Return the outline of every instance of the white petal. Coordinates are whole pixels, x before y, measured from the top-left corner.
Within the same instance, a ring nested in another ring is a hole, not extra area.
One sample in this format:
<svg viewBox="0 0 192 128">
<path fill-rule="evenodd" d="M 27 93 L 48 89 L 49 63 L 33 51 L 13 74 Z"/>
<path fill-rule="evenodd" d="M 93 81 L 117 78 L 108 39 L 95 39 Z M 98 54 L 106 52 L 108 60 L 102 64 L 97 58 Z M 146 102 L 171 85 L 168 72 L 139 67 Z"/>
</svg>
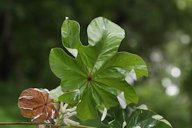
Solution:
<svg viewBox="0 0 192 128">
<path fill-rule="evenodd" d="M 65 118 L 68 118 L 73 116 L 77 114 L 77 112 L 75 111 L 73 112 L 68 112 L 65 114 L 64 115 Z"/>
<path fill-rule="evenodd" d="M 46 128 L 46 125 L 44 124 L 40 125 L 38 125 L 38 128 Z"/>
<path fill-rule="evenodd" d="M 63 106 L 63 103 L 61 101 L 60 106 L 60 110 L 62 113 L 66 113 L 66 112 L 68 105 L 66 102 Z"/>
<path fill-rule="evenodd" d="M 33 99 L 33 96 L 23 96 L 19 97 L 19 101 L 21 99 L 27 99 L 28 100 Z"/>
<path fill-rule="evenodd" d="M 50 91 L 47 89 L 43 89 L 41 90 L 46 91 L 49 95 Z"/>
<path fill-rule="evenodd" d="M 163 118 L 163 117 L 159 115 L 153 115 L 152 118 L 158 120 L 164 119 Z"/>
<path fill-rule="evenodd" d="M 144 104 L 141 105 L 136 108 L 144 110 L 148 110 L 148 107 Z"/>
<path fill-rule="evenodd" d="M 171 127 L 172 127 L 170 123 L 166 120 L 164 119 L 162 119 L 159 121 L 163 122 Z"/>
<path fill-rule="evenodd" d="M 19 105 L 19 108 L 26 110 L 33 110 L 33 108 L 21 107 Z"/>
<path fill-rule="evenodd" d="M 76 105 L 75 107 L 67 109 L 66 108 L 66 112 L 72 112 L 76 110 L 77 109 Z"/>
<path fill-rule="evenodd" d="M 45 92 L 49 93 L 49 90 L 47 89 L 42 89 L 34 88 L 32 89 L 40 92 L 40 93 L 44 93 Z"/>
<path fill-rule="evenodd" d="M 142 128 L 139 126 L 135 126 L 132 128 Z"/>
<path fill-rule="evenodd" d="M 51 119 L 54 119 L 55 115 L 55 110 L 52 110 L 51 115 Z"/>
<path fill-rule="evenodd" d="M 127 124 L 124 120 L 122 127 L 123 128 L 125 128 Z"/>
<path fill-rule="evenodd" d="M 69 126 L 78 126 L 79 124 L 80 123 L 67 118 L 63 118 L 65 119 L 63 120 L 66 125 Z"/>
<path fill-rule="evenodd" d="M 67 50 L 75 57 L 77 57 L 78 53 L 78 50 L 76 49 L 68 48 L 66 47 Z"/>
<path fill-rule="evenodd" d="M 160 115 L 153 115 L 152 118 L 160 121 L 165 123 L 171 127 L 172 127 L 171 124 Z"/>
<path fill-rule="evenodd" d="M 137 80 L 136 74 L 134 69 L 132 69 L 127 75 L 125 78 L 125 80 L 128 84 L 133 85 L 134 81 Z"/>
<path fill-rule="evenodd" d="M 42 113 L 39 114 L 32 119 L 32 122 L 38 118 L 42 115 L 44 114 Z"/>
<path fill-rule="evenodd" d="M 125 109 L 127 104 L 126 105 L 126 100 L 124 96 L 124 92 L 121 92 L 117 97 L 118 100 L 122 108 Z"/>
<path fill-rule="evenodd" d="M 107 108 L 104 108 L 104 109 L 102 113 L 101 121 L 103 121 L 105 118 L 107 114 Z"/>
</svg>

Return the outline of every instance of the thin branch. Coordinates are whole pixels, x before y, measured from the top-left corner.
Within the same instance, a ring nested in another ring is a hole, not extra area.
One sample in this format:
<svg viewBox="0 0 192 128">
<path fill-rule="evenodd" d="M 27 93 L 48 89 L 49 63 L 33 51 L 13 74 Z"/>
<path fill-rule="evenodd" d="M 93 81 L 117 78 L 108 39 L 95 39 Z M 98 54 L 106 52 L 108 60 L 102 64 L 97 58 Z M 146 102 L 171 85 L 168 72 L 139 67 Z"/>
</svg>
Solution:
<svg viewBox="0 0 192 128">
<path fill-rule="evenodd" d="M 50 125 L 54 125 L 51 123 L 42 123 L 28 122 L 0 122 L 0 125 L 39 125 L 43 124 Z"/>
<path fill-rule="evenodd" d="M 53 125 L 55 124 L 49 123 L 42 123 L 28 122 L 0 122 L 0 125 L 43 125 L 41 124 L 49 125 Z M 96 127 L 86 126 L 82 125 L 78 125 L 78 127 L 83 128 L 94 128 Z M 61 126 L 63 126 L 62 124 Z"/>
<path fill-rule="evenodd" d="M 73 126 L 81 128 L 97 128 L 95 127 L 82 125 L 71 125 L 69 126 Z M 63 126 L 68 126 L 66 125 L 62 124 L 64 125 L 60 125 L 60 127 Z"/>
</svg>

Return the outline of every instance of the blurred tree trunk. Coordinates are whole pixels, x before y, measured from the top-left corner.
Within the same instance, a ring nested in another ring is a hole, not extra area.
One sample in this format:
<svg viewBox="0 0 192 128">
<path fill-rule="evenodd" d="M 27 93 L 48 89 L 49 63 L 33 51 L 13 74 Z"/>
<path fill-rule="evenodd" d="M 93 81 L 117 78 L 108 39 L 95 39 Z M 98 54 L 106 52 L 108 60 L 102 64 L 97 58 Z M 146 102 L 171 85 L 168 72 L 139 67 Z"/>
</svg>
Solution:
<svg viewBox="0 0 192 128">
<path fill-rule="evenodd" d="M 12 9 L 12 0 L 6 0 L 4 6 L 5 4 L 4 9 L 1 15 L 1 20 L 2 24 L 1 29 L 1 36 L 0 43 L 1 41 L 0 48 L 0 79 L 4 81 L 9 79 L 12 73 L 13 73 L 14 57 L 13 43 L 12 36 L 12 21 L 13 21 L 11 9 Z"/>
</svg>

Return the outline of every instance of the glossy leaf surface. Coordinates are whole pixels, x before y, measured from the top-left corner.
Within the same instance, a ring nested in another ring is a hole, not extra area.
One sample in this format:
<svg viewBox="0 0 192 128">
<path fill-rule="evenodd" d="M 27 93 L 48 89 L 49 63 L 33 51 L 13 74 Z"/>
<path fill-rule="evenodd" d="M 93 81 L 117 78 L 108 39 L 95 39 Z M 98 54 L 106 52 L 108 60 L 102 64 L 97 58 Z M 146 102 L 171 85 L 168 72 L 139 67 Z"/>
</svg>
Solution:
<svg viewBox="0 0 192 128">
<path fill-rule="evenodd" d="M 108 128 L 172 128 L 171 124 L 165 119 L 161 116 L 150 110 L 149 111 L 146 105 L 142 105 L 136 108 L 131 107 L 127 107 L 127 108 L 123 110 L 118 108 L 116 108 L 112 111 L 109 113 L 113 115 L 113 116 L 112 120 L 108 122 Z"/>
<path fill-rule="evenodd" d="M 135 128 L 133 127 L 140 128 L 150 128 L 148 127 L 153 128 L 172 128 L 171 124 L 161 116 L 149 110 L 140 109 L 136 109 L 132 114 L 130 118 L 129 119 L 128 123 L 127 128 Z"/>
<path fill-rule="evenodd" d="M 59 100 L 77 106 L 77 115 L 79 118 L 84 120 L 96 118 L 98 114 L 98 110 L 101 111 L 105 108 L 109 109 L 110 108 L 118 105 L 120 101 L 126 105 L 132 103 L 137 103 L 138 97 L 135 92 L 132 86 L 130 86 L 126 80 L 126 78 L 131 71 L 134 71 L 137 78 L 148 75 L 147 68 L 144 62 L 141 58 L 136 55 L 130 53 L 124 52 L 118 52 L 119 46 L 125 35 L 124 30 L 120 27 L 107 19 L 102 17 L 98 17 L 89 24 L 87 32 L 88 36 L 88 41 L 89 45 L 87 46 L 82 45 L 80 41 L 79 36 L 80 29 L 79 24 L 75 21 L 66 19 L 63 24 L 61 29 L 63 45 L 69 52 L 72 56 L 68 55 L 63 49 L 59 48 L 53 48 L 50 53 L 50 66 L 52 71 L 57 77 L 61 79 L 61 87 L 64 93 L 63 95 L 59 97 Z M 118 99 L 121 93 L 121 100 Z"/>
</svg>

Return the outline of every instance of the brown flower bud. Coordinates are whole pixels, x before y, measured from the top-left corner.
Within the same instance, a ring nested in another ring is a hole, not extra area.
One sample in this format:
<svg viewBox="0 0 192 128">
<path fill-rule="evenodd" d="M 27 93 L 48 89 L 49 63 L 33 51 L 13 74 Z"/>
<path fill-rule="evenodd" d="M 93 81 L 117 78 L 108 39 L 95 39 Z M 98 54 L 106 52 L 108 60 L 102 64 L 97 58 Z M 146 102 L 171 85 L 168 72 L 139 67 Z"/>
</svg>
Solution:
<svg viewBox="0 0 192 128">
<path fill-rule="evenodd" d="M 21 115 L 22 113 L 23 117 L 30 118 L 32 118 L 32 121 L 38 123 L 40 123 L 49 120 L 51 121 L 52 120 L 58 115 L 58 113 L 56 109 L 53 104 L 53 100 L 49 97 L 49 91 L 45 89 L 40 90 L 40 89 L 33 88 L 29 88 L 29 89 L 24 90 L 21 94 L 18 100 L 18 106 L 21 110 Z"/>
</svg>

